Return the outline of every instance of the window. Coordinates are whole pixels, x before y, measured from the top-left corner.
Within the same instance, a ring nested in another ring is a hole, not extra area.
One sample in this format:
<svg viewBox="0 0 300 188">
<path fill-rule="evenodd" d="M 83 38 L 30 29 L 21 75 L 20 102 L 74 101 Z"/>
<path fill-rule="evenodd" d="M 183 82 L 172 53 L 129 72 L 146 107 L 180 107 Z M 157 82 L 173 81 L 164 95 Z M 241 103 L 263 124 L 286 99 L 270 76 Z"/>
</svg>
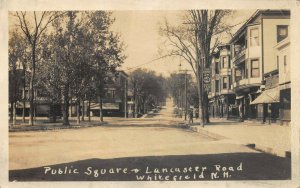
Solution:
<svg viewBox="0 0 300 188">
<path fill-rule="evenodd" d="M 223 89 L 227 89 L 228 83 L 228 77 L 223 77 Z"/>
<path fill-rule="evenodd" d="M 223 58 L 222 56 L 223 68 L 229 68 L 228 57 L 224 56 Z"/>
<path fill-rule="evenodd" d="M 106 95 L 107 98 L 115 98 L 115 90 L 107 90 Z"/>
<path fill-rule="evenodd" d="M 288 26 L 286 25 L 278 25 L 277 28 L 277 42 L 279 42 L 285 39 L 288 35 Z"/>
<path fill-rule="evenodd" d="M 285 54 L 284 56 L 284 73 L 286 73 L 287 60 L 287 56 Z"/>
<path fill-rule="evenodd" d="M 246 60 L 245 63 L 243 67 L 242 66 L 244 73 L 243 74 L 243 78 L 248 78 L 248 63 Z"/>
<path fill-rule="evenodd" d="M 259 29 L 257 28 L 252 28 L 254 29 L 250 29 L 250 46 L 259 46 Z"/>
<path fill-rule="evenodd" d="M 215 91 L 218 92 L 219 92 L 219 80 L 216 80 L 215 83 Z"/>
<path fill-rule="evenodd" d="M 219 63 L 217 62 L 215 62 L 215 74 L 219 74 Z"/>
<path fill-rule="evenodd" d="M 260 73 L 259 75 L 259 62 L 256 58 L 255 60 L 251 60 L 251 77 L 259 77 Z"/>
<path fill-rule="evenodd" d="M 241 70 L 239 69 L 235 69 L 235 81 L 237 81 L 241 80 Z"/>
</svg>

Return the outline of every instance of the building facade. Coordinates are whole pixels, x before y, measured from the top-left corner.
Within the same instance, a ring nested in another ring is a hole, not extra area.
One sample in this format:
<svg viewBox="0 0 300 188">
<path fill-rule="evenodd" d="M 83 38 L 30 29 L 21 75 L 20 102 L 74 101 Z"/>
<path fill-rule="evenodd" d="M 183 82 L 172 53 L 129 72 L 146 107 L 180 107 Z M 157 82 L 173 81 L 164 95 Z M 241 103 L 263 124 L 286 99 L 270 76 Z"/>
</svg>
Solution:
<svg viewBox="0 0 300 188">
<path fill-rule="evenodd" d="M 124 71 L 119 71 L 118 70 L 117 75 L 111 74 L 107 76 L 106 83 L 104 89 L 104 93 L 102 99 L 102 111 L 104 116 L 124 116 L 126 110 L 126 114 L 128 114 L 127 99 L 128 76 Z M 90 111 L 92 116 L 99 116 L 99 104 L 97 101 L 96 103 L 92 103 L 91 106 Z"/>
<path fill-rule="evenodd" d="M 279 70 L 279 90 L 280 94 L 279 117 L 282 124 L 286 124 L 285 123 L 289 124 L 291 120 L 291 84 L 290 53 L 290 41 L 289 37 L 286 37 L 286 38 L 278 43 L 275 47 L 277 51 L 278 64 Z"/>
<path fill-rule="evenodd" d="M 238 117 L 242 120 L 258 121 L 264 123 L 272 123 L 274 122 L 289 123 L 291 119 L 290 111 L 291 107 L 291 90 L 290 67 L 290 46 L 289 33 L 290 11 L 284 10 L 257 10 L 233 36 L 228 44 L 218 46 L 218 50 L 212 54 L 211 71 L 212 75 L 211 86 L 211 91 L 209 92 L 210 116 L 223 118 Z"/>
<path fill-rule="evenodd" d="M 286 104 L 285 107 L 282 107 L 282 102 L 281 104 L 280 97 L 279 78 L 284 76 L 286 81 L 282 81 L 281 85 L 284 85 L 291 80 L 286 78 L 290 76 L 286 73 L 287 69 L 285 66 L 280 72 L 279 66 L 286 65 L 288 61 L 288 52 L 287 48 L 289 43 L 285 42 L 289 32 L 289 19 L 290 13 L 287 11 L 271 11 L 261 14 L 266 17 L 263 21 L 264 26 L 262 34 L 263 62 L 262 66 L 263 70 L 263 80 L 261 88 L 259 95 L 255 100 L 251 102 L 251 105 L 257 106 L 258 110 L 258 119 L 264 123 L 271 123 L 282 122 L 284 116 L 280 117 L 280 111 L 284 114 L 280 108 L 286 108 L 291 106 Z M 290 96 L 290 93 L 286 95 L 286 96 Z M 287 100 L 290 101 L 290 97 Z M 283 75 L 288 75 L 286 77 Z"/>
<path fill-rule="evenodd" d="M 231 73 L 230 54 L 230 45 L 227 44 L 218 46 L 218 51 L 213 54 L 211 66 L 212 78 L 211 87 L 211 91 L 209 95 L 210 113 L 212 117 L 224 118 L 228 118 L 237 116 L 237 112 L 235 106 L 235 94 L 231 88 L 231 81 L 232 77 Z"/>
<path fill-rule="evenodd" d="M 274 47 L 277 43 L 277 27 L 285 25 L 289 25 L 290 12 L 282 10 L 258 10 L 237 32 L 230 41 L 231 47 L 231 60 L 233 76 L 232 79 L 232 88 L 236 95 L 236 103 L 240 106 L 239 110 L 243 119 L 252 120 L 256 120 L 264 122 L 268 119 L 274 121 L 278 120 L 278 108 L 279 102 L 276 97 L 276 90 L 278 82 L 278 71 L 276 57 L 276 51 Z M 275 97 L 272 101 L 262 100 L 261 97 L 264 88 L 266 91 L 264 95 L 268 95 L 272 93 Z"/>
</svg>

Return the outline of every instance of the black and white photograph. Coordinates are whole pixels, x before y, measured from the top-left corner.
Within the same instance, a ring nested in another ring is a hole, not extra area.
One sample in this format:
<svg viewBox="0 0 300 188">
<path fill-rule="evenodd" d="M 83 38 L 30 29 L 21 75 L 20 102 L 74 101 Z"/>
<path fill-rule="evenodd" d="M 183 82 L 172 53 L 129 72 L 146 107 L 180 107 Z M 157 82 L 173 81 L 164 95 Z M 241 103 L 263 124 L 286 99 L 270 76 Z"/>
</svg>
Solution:
<svg viewBox="0 0 300 188">
<path fill-rule="evenodd" d="M 236 9 L 230 8 L 196 8 L 175 10 L 137 9 L 126 10 L 102 9 L 78 10 L 74 9 L 42 10 L 33 6 L 30 10 L 19 8 L 7 10 L 7 49 L 4 53 L 8 59 L 5 67 L 7 88 L 2 90 L 8 96 L 2 102 L 6 115 L 0 117 L 6 121 L 7 149 L 6 164 L 7 182 L 4 186 L 14 187 L 17 183 L 46 183 L 49 187 L 52 182 L 139 183 L 160 182 L 159 186 L 175 185 L 175 182 L 198 183 L 229 182 L 261 182 L 256 186 L 268 186 L 263 182 L 292 182 L 299 171 L 299 147 L 299 133 L 293 118 L 297 116 L 293 108 L 295 98 L 292 93 L 293 80 L 292 75 L 297 73 L 292 63 L 295 51 L 293 45 L 298 42 L 294 31 L 293 8 L 289 7 Z M 284 187 L 284 183 L 276 185 Z"/>
</svg>

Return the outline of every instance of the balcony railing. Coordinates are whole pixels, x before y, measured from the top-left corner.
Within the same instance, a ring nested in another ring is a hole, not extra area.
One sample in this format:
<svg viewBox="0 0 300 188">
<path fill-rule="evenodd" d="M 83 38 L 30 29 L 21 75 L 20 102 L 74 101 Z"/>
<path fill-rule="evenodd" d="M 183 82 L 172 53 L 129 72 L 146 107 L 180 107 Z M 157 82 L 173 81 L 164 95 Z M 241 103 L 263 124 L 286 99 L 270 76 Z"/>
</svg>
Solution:
<svg viewBox="0 0 300 188">
<path fill-rule="evenodd" d="M 232 58 L 232 62 L 235 64 L 237 64 L 241 62 L 245 59 L 245 56 L 246 48 L 245 47 L 241 48 L 238 52 L 234 53 L 237 54 Z"/>
</svg>

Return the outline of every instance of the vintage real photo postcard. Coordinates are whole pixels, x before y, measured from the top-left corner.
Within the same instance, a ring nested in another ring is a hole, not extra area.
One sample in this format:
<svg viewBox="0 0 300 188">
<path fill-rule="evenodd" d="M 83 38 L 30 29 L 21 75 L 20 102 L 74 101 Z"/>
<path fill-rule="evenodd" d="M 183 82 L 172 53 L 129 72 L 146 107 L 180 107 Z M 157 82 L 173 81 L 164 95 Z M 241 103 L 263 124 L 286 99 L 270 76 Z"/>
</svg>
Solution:
<svg viewBox="0 0 300 188">
<path fill-rule="evenodd" d="M 51 186 L 51 182 L 89 181 L 111 183 L 115 182 L 135 183 L 140 186 L 152 182 L 171 182 L 175 187 L 177 182 L 214 184 L 220 182 L 240 182 L 252 180 L 281 180 L 277 186 L 297 185 L 297 178 L 299 154 L 299 141 L 296 125 L 292 91 L 295 85 L 292 75 L 298 72 L 293 57 L 296 57 L 293 43 L 299 42 L 295 34 L 297 9 L 290 5 L 268 8 L 203 8 L 199 7 L 175 10 L 147 9 L 120 10 L 95 8 L 83 10 L 69 9 L 50 10 L 11 8 L 6 9 L 7 27 L 7 40 L 5 69 L 7 93 L 2 106 L 7 114 L 1 118 L 6 120 L 7 150 L 7 177 L 5 186 L 13 187 L 25 183 L 41 182 Z"/>
</svg>

